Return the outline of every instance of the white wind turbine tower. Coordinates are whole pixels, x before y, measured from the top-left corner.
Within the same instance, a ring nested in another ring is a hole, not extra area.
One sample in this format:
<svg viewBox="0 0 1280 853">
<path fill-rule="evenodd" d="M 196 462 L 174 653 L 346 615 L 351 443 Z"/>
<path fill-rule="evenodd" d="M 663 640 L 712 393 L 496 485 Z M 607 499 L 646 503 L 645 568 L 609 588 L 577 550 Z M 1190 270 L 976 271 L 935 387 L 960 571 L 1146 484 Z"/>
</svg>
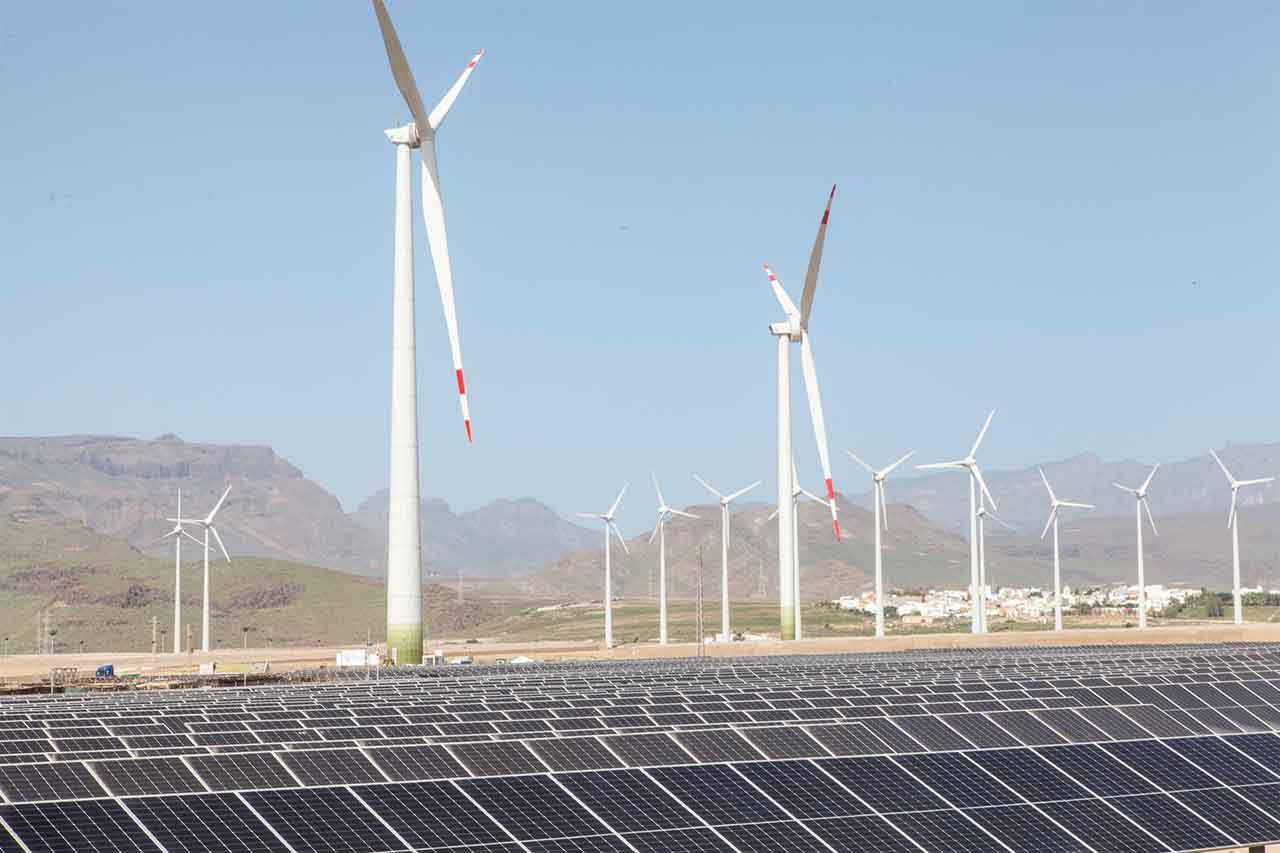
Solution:
<svg viewBox="0 0 1280 853">
<path fill-rule="evenodd" d="M 969 474 L 970 519 L 971 595 L 971 632 L 976 633 L 983 633 L 983 618 L 981 614 L 985 613 L 984 593 L 979 587 L 980 573 L 978 547 L 978 505 L 977 496 L 979 487 L 994 509 L 998 507 L 986 485 L 976 461 L 976 454 L 995 414 L 994 408 L 986 420 L 969 453 L 964 459 L 947 462 L 918 465 L 916 469 L 965 469 Z"/>
<path fill-rule="evenodd" d="M 453 291 L 453 280 L 435 152 L 435 135 L 484 51 L 477 53 L 433 110 L 427 113 L 400 43 L 382 0 L 372 0 L 395 82 L 413 116 L 411 123 L 384 132 L 395 147 L 395 180 L 393 341 L 387 581 L 387 653 L 400 664 L 422 663 L 422 589 L 416 361 L 412 223 L 411 150 L 420 148 L 422 209 L 430 251 L 443 308 L 464 425 L 469 443 L 473 436 L 464 379 Z"/>
<path fill-rule="evenodd" d="M 660 644 L 668 644 L 668 607 L 665 553 L 665 525 L 671 516 L 679 516 L 695 520 L 698 516 L 670 507 L 666 504 L 655 474 L 651 474 L 658 498 L 657 521 L 653 533 L 650 538 L 650 544 L 657 538 L 659 543 L 659 608 L 660 612 L 659 639 Z"/>
<path fill-rule="evenodd" d="M 174 622 L 173 633 L 174 641 L 174 654 L 181 654 L 181 538 L 184 536 L 197 544 L 201 544 L 200 540 L 188 533 L 180 521 L 175 521 L 174 526 L 170 531 L 147 545 L 147 549 L 169 538 L 174 538 L 175 546 Z M 180 520 L 182 503 L 181 489 L 178 489 L 177 502 L 178 511 L 177 516 Z"/>
<path fill-rule="evenodd" d="M 625 552 L 629 555 L 629 550 L 615 522 L 616 512 L 629 485 L 625 484 L 608 511 L 601 513 L 578 513 L 578 517 L 597 519 L 604 522 L 604 635 L 606 649 L 613 647 L 612 601 L 611 566 L 611 534 L 616 535 Z"/>
<path fill-rule="evenodd" d="M 914 450 L 909 452 L 886 468 L 877 471 L 850 450 L 846 450 L 847 454 L 873 477 L 875 572 L 875 584 L 876 614 L 875 637 L 884 638 L 884 602 L 881 531 L 888 529 L 887 518 L 887 507 L 884 489 L 884 482 L 890 473 L 914 455 Z"/>
<path fill-rule="evenodd" d="M 230 563 L 229 555 L 213 522 L 231 490 L 229 484 L 212 510 L 202 519 L 182 519 L 181 517 L 168 519 L 178 525 L 185 524 L 197 525 L 203 528 L 203 584 L 202 607 L 202 651 L 206 653 L 210 652 L 210 579 L 209 556 L 210 533 L 214 537 L 227 562 Z"/>
<path fill-rule="evenodd" d="M 769 325 L 769 332 L 778 339 L 778 381 L 777 396 L 778 452 L 777 456 L 780 625 L 780 639 L 795 639 L 794 614 L 796 610 L 794 568 L 796 564 L 793 509 L 790 492 L 792 453 L 790 398 L 790 343 L 800 343 L 803 376 L 832 518 L 833 529 L 837 542 L 840 534 L 825 428 L 808 327 L 835 186 L 832 187 L 811 252 L 799 309 L 791 300 L 767 264 L 764 268 L 775 295 L 786 315 L 786 321 Z"/>
<path fill-rule="evenodd" d="M 1064 507 L 1070 508 L 1089 509 L 1095 508 L 1090 504 L 1059 500 L 1056 496 L 1042 468 L 1038 470 L 1050 497 L 1051 505 L 1050 512 L 1041 537 L 1043 541 L 1051 526 L 1054 534 L 1053 544 L 1054 550 L 1054 596 L 1055 630 L 1059 632 L 1063 630 L 1062 616 L 1062 588 L 1060 570 L 1059 531 L 1058 518 L 1060 509 Z"/>
<path fill-rule="evenodd" d="M 757 481 L 748 486 L 726 495 L 717 490 L 696 474 L 692 477 L 719 499 L 721 512 L 721 545 L 722 559 L 721 582 L 721 615 L 722 641 L 726 643 L 732 641 L 729 595 L 728 570 L 728 556 L 730 541 L 730 503 L 734 500 L 758 486 L 761 481 Z"/>
<path fill-rule="evenodd" d="M 1016 530 L 1013 526 L 1005 522 L 988 509 L 985 504 L 985 496 L 979 492 L 978 525 L 979 588 L 982 592 L 981 606 L 979 615 L 982 633 L 987 633 L 987 603 L 986 598 L 988 587 L 985 559 L 985 519 L 990 518 L 1010 530 Z"/>
<path fill-rule="evenodd" d="M 1276 477 L 1270 477 L 1241 481 L 1235 479 L 1212 448 L 1210 453 L 1223 471 L 1231 487 L 1231 506 L 1228 523 L 1232 536 L 1233 572 L 1233 618 L 1236 625 L 1242 624 L 1243 618 L 1239 550 L 1238 525 L 1238 497 L 1239 489 L 1246 486 L 1263 484 L 1274 481 Z"/>
<path fill-rule="evenodd" d="M 792 465 L 792 488 L 791 492 L 793 555 L 793 567 L 792 571 L 793 587 L 794 639 L 798 640 L 803 639 L 802 612 L 802 601 L 800 591 L 800 579 L 798 506 L 801 497 L 807 498 L 824 506 L 829 506 L 829 502 L 800 486 L 794 459 Z M 767 519 L 771 521 L 778 517 L 779 512 L 776 508 Z"/>
<path fill-rule="evenodd" d="M 1158 535 L 1155 523 L 1149 508 L 1148 497 L 1148 489 L 1160 465 L 1157 463 L 1141 486 L 1136 489 L 1113 483 L 1118 488 L 1134 495 L 1136 500 L 1135 508 L 1136 512 L 1138 574 L 1138 611 L 1139 629 L 1145 629 L 1147 625 L 1146 588 L 1145 582 L 1143 543 L 1143 510 L 1145 509 L 1153 534 Z"/>
</svg>

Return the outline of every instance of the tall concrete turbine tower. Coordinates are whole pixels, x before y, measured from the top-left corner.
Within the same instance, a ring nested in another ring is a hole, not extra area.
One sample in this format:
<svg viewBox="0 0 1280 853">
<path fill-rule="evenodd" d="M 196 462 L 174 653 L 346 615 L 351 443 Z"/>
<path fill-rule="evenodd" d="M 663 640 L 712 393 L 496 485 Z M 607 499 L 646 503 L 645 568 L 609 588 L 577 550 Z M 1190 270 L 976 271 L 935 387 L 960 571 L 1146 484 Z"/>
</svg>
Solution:
<svg viewBox="0 0 1280 853">
<path fill-rule="evenodd" d="M 435 153 L 435 134 L 484 52 L 478 52 L 434 109 L 427 113 L 400 43 L 382 0 L 372 0 L 395 82 L 414 119 L 409 124 L 385 131 L 396 152 L 395 183 L 393 343 L 387 578 L 387 654 L 400 664 L 422 663 L 422 573 L 421 562 L 415 320 L 412 225 L 411 150 L 420 148 L 422 204 L 429 246 L 444 312 L 467 441 L 473 438 L 463 373 L 442 198 Z"/>
</svg>

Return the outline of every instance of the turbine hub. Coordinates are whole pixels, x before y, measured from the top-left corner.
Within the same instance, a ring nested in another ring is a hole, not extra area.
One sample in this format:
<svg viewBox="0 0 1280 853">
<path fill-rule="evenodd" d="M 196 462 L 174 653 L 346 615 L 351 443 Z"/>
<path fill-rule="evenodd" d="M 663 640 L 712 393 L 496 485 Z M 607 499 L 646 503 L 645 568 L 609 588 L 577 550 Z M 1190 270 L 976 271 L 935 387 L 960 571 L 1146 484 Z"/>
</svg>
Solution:
<svg viewBox="0 0 1280 853">
<path fill-rule="evenodd" d="M 386 130 L 384 132 L 388 139 L 394 144 L 400 145 L 401 144 L 407 145 L 411 148 L 416 148 L 420 146 L 421 139 L 418 133 L 416 125 L 413 121 L 404 125 Z"/>
</svg>

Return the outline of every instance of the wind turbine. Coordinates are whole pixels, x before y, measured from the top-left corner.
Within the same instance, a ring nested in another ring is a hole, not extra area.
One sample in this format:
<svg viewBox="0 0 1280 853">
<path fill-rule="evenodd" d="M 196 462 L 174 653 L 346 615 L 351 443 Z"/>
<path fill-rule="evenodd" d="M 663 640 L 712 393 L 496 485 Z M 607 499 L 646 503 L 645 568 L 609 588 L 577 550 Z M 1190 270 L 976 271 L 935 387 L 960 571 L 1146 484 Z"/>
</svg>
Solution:
<svg viewBox="0 0 1280 853">
<path fill-rule="evenodd" d="M 1114 486 L 1135 496 L 1137 540 L 1138 580 L 1138 612 L 1139 628 L 1144 630 L 1147 626 L 1146 586 L 1145 583 L 1143 543 L 1143 510 L 1145 509 L 1153 534 L 1158 535 L 1155 523 L 1148 505 L 1148 488 L 1160 466 L 1157 462 L 1141 486 L 1136 489 L 1113 482 Z"/>
<path fill-rule="evenodd" d="M 1042 468 L 1038 470 L 1050 497 L 1051 505 L 1050 512 L 1041 537 L 1043 541 L 1051 526 L 1054 534 L 1054 595 L 1055 631 L 1063 631 L 1061 602 L 1061 588 L 1058 515 L 1061 508 L 1065 507 L 1069 508 L 1092 509 L 1094 505 L 1082 503 L 1058 500 Z"/>
<path fill-rule="evenodd" d="M 660 612 L 659 639 L 660 644 L 668 644 L 668 616 L 665 550 L 665 525 L 671 516 L 678 516 L 696 520 L 698 516 L 670 507 L 666 504 L 655 474 L 651 474 L 658 499 L 657 519 L 654 531 L 650 538 L 650 544 L 657 538 L 659 542 L 659 608 Z"/>
<path fill-rule="evenodd" d="M 477 53 L 433 110 L 427 114 L 399 40 L 382 0 L 372 0 L 395 82 L 414 120 L 384 133 L 395 146 L 395 179 L 393 341 L 387 581 L 387 653 L 400 664 L 421 664 L 422 654 L 422 585 L 417 411 L 416 346 L 413 263 L 411 150 L 420 148 L 422 205 L 430 253 L 441 298 L 464 426 L 469 443 L 473 437 L 464 379 L 453 291 L 453 280 L 435 152 L 435 135 L 484 51 Z"/>
<path fill-rule="evenodd" d="M 728 555 L 730 540 L 730 502 L 757 487 L 762 481 L 757 481 L 728 495 L 721 493 L 696 474 L 692 477 L 719 499 L 721 512 L 721 542 L 722 560 L 721 583 L 722 592 L 721 597 L 721 612 L 722 641 L 727 643 L 732 640 L 729 595 L 728 570 Z"/>
<path fill-rule="evenodd" d="M 770 334 L 778 339 L 778 381 L 777 394 L 778 454 L 777 458 L 780 601 L 780 637 L 784 640 L 794 639 L 795 580 L 792 576 L 796 564 L 793 511 L 790 492 L 792 453 L 790 382 L 790 343 L 799 343 L 805 387 L 832 516 L 832 523 L 836 541 L 841 538 L 825 428 L 808 327 L 825 240 L 825 235 L 835 191 L 833 186 L 826 205 L 811 252 L 799 309 L 792 301 L 768 265 L 763 266 L 775 296 L 786 314 L 786 320 L 769 326 Z"/>
<path fill-rule="evenodd" d="M 994 509 L 999 508 L 987 487 L 977 464 L 976 454 L 996 412 L 993 408 L 966 457 L 956 461 L 918 465 L 916 469 L 962 469 L 969 473 L 971 588 L 971 632 L 983 633 L 983 615 L 985 611 L 984 591 L 979 588 L 980 574 L 978 546 L 978 506 L 977 495 L 979 487 Z"/>
<path fill-rule="evenodd" d="M 1233 616 L 1235 625 L 1242 624 L 1243 618 L 1239 552 L 1238 523 L 1238 497 L 1239 489 L 1246 486 L 1263 484 L 1274 481 L 1274 477 L 1237 481 L 1218 456 L 1214 450 L 1210 449 L 1211 454 L 1227 478 L 1231 487 L 1231 506 L 1228 523 L 1232 536 L 1233 568 Z"/>
<path fill-rule="evenodd" d="M 174 599 L 174 654 L 181 654 L 181 538 L 184 536 L 197 544 L 201 544 L 199 539 L 187 532 L 180 521 L 175 521 L 173 528 L 167 533 L 146 545 L 146 550 L 169 538 L 174 538 L 175 544 L 175 576 Z M 178 489 L 177 502 L 179 520 L 181 517 L 181 508 L 182 504 L 181 489 Z"/>
<path fill-rule="evenodd" d="M 202 651 L 206 653 L 210 652 L 210 585 L 209 552 L 210 532 L 213 535 L 227 562 L 230 563 L 229 555 L 213 522 L 231 490 L 229 484 L 211 511 L 202 519 L 182 519 L 182 517 L 166 519 L 178 525 L 189 524 L 201 526 L 204 530 L 203 543 L 203 593 L 202 616 Z"/>
<path fill-rule="evenodd" d="M 887 467 L 877 471 L 851 451 L 846 449 L 847 454 L 873 477 L 875 569 L 875 582 L 876 614 L 875 637 L 884 638 L 884 603 L 881 530 L 888 530 L 887 517 L 887 509 L 884 490 L 884 482 L 890 473 L 914 455 L 914 450 L 909 452 Z"/>
<path fill-rule="evenodd" d="M 792 476 L 791 505 L 792 509 L 793 565 L 792 569 L 794 612 L 794 639 L 798 640 L 803 639 L 802 616 L 802 601 L 800 593 L 800 583 L 798 507 L 801 496 L 827 507 L 829 502 L 800 486 L 794 460 L 792 467 Z M 776 508 L 767 519 L 772 522 L 780 513 Z"/>
<path fill-rule="evenodd" d="M 578 513 L 578 517 L 597 519 L 604 522 L 604 615 L 605 619 L 604 636 L 606 649 L 613 647 L 612 601 L 611 566 L 611 533 L 616 535 L 625 552 L 629 555 L 629 550 L 615 522 L 616 512 L 629 485 L 625 484 L 608 511 L 601 513 Z"/>
<path fill-rule="evenodd" d="M 978 522 L 979 587 L 982 592 L 982 601 L 979 615 L 981 624 L 981 633 L 987 633 L 987 617 L 986 596 L 988 588 L 985 559 L 985 519 L 990 518 L 1010 530 L 1016 529 L 987 509 L 985 502 L 985 496 L 979 493 Z"/>
</svg>

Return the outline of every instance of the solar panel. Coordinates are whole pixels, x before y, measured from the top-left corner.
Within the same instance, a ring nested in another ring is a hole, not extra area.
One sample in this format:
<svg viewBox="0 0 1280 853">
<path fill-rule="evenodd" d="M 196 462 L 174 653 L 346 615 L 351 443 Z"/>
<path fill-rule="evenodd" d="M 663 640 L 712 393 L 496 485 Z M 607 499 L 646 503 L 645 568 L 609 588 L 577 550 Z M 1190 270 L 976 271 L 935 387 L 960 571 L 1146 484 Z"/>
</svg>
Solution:
<svg viewBox="0 0 1280 853">
<path fill-rule="evenodd" d="M 1076 713 L 1083 717 L 1096 727 L 1114 739 L 1135 739 L 1149 737 L 1148 732 L 1135 722 L 1113 707 L 1084 707 L 1076 710 Z"/>
<path fill-rule="evenodd" d="M 1166 853 L 1170 848 L 1100 799 L 1072 799 L 1054 803 L 1042 803 L 1036 807 L 1064 827 L 1068 827 L 1075 836 L 1097 850 L 1123 850 L 1134 853 Z"/>
<path fill-rule="evenodd" d="M 683 829 L 658 832 L 628 834 L 624 836 L 629 844 L 642 853 L 701 853 L 705 851 L 733 851 L 731 847 L 711 829 Z"/>
<path fill-rule="evenodd" d="M 945 723 L 942 718 L 927 716 L 910 716 L 898 718 L 893 722 L 930 750 L 959 750 L 972 748 L 973 744 Z"/>
<path fill-rule="evenodd" d="M 554 771 L 567 771 L 620 768 L 626 766 L 599 741 L 590 737 L 576 737 L 572 738 L 542 738 L 528 742 L 529 748 L 533 750 L 544 763 Z"/>
<path fill-rule="evenodd" d="M 591 836 L 525 842 L 525 847 L 533 853 L 592 853 L 612 851 L 633 851 L 623 839 L 615 835 L 597 835 Z M 482 848 L 468 848 L 480 853 L 489 853 L 494 850 L 493 846 Z M 515 846 L 515 850 L 523 849 Z"/>
<path fill-rule="evenodd" d="M 1045 747 L 1038 750 L 1040 755 L 1100 796 L 1113 796 L 1131 794 L 1154 793 L 1159 789 L 1096 744 L 1081 744 L 1052 747 Z"/>
<path fill-rule="evenodd" d="M 966 814 L 1016 853 L 1090 853 L 1091 848 L 1061 826 L 1053 822 L 1035 807 L 1028 805 L 1016 805 L 967 810 Z"/>
<path fill-rule="evenodd" d="M 692 812 L 662 787 L 639 770 L 619 770 L 602 772 L 565 774 L 557 777 L 557 781 L 567 789 L 592 812 L 615 830 L 621 832 L 646 831 L 698 826 L 702 823 Z"/>
<path fill-rule="evenodd" d="M 736 764 L 735 769 L 776 801 L 791 815 L 797 818 L 824 818 L 867 814 L 872 811 L 859 799 L 812 763 L 807 761 L 773 761 Z"/>
<path fill-rule="evenodd" d="M 248 853 L 286 851 L 286 847 L 240 799 L 232 794 L 206 794 L 202 795 L 143 797 L 127 800 L 127 808 L 165 849 L 174 853 Z"/>
<path fill-rule="evenodd" d="M 1173 797 L 1215 827 L 1231 837 L 1238 843 L 1255 845 L 1264 841 L 1280 841 L 1280 822 L 1270 816 L 1230 789 L 1219 788 L 1175 793 Z"/>
<path fill-rule="evenodd" d="M 111 793 L 118 796 L 168 794 L 203 792 L 205 788 L 180 759 L 170 757 L 96 762 L 91 765 L 92 770 Z"/>
<path fill-rule="evenodd" d="M 1106 744 L 1103 748 L 1166 791 L 1214 787 L 1221 784 L 1159 741 L 1129 741 Z"/>
<path fill-rule="evenodd" d="M 719 831 L 740 853 L 774 853 L 781 851 L 796 853 L 829 853 L 829 848 L 803 825 L 793 821 L 749 824 L 722 827 Z"/>
<path fill-rule="evenodd" d="M 213 756 L 193 756 L 187 759 L 190 765 L 209 788 L 216 791 L 287 787 L 294 787 L 298 784 L 273 755 L 268 753 L 238 753 Z"/>
<path fill-rule="evenodd" d="M 0 791 L 9 802 L 19 802 L 63 799 L 67 800 L 107 796 L 106 792 L 83 765 L 76 763 L 30 764 L 0 766 Z"/>
<path fill-rule="evenodd" d="M 916 755 L 894 757 L 895 762 L 939 793 L 953 805 L 959 807 L 987 806 L 1025 802 L 1022 798 L 971 762 L 961 753 L 931 753 Z"/>
<path fill-rule="evenodd" d="M 693 763 L 697 760 L 689 753 L 680 747 L 672 738 L 665 734 L 638 734 L 634 735 L 622 735 L 602 738 L 603 742 L 629 766 L 654 766 Z"/>
<path fill-rule="evenodd" d="M 1175 850 L 1190 850 L 1231 846 L 1233 840 L 1194 814 L 1167 794 L 1149 794 L 1126 797 L 1111 798 L 1107 802 L 1133 820 Z"/>
<path fill-rule="evenodd" d="M 1022 742 L 988 719 L 986 715 L 974 713 L 946 715 L 945 720 L 948 725 L 963 735 L 978 748 L 995 748 L 1020 746 Z"/>
<path fill-rule="evenodd" d="M 837 851 L 865 850 L 880 853 L 920 853 L 920 848 L 912 843 L 895 827 L 882 817 L 871 815 L 869 816 L 805 821 L 804 824 Z"/>
<path fill-rule="evenodd" d="M 886 757 L 871 756 L 854 758 L 822 759 L 815 761 L 818 766 L 830 774 L 875 810 L 882 813 L 944 808 L 946 804 L 935 794 Z"/>
<path fill-rule="evenodd" d="M 481 742 L 458 744 L 451 744 L 449 748 L 452 755 L 474 775 L 481 776 L 545 772 L 547 768 L 523 743 L 512 741 L 500 742 Z"/>
<path fill-rule="evenodd" d="M 924 746 L 909 735 L 890 720 L 883 718 L 868 718 L 859 722 L 888 747 L 890 752 L 897 753 L 907 753 L 925 751 Z"/>
<path fill-rule="evenodd" d="M 785 819 L 787 815 L 741 776 L 725 765 L 699 765 L 686 767 L 658 768 L 647 771 L 650 776 L 689 807 L 709 824 L 758 822 Z"/>
<path fill-rule="evenodd" d="M 401 851 L 406 849 L 349 789 L 327 787 L 246 792 L 240 795 L 297 853 L 379 853 L 383 851 Z"/>
<path fill-rule="evenodd" d="M 402 781 L 466 777 L 468 772 L 444 747 L 431 745 L 405 745 L 401 746 L 369 748 L 366 752 L 373 762 L 392 780 Z"/>
<path fill-rule="evenodd" d="M 159 849 L 119 803 L 113 800 L 82 800 L 73 802 L 45 802 L 0 807 L 0 818 L 31 853 L 80 853 L 91 850 L 119 851 L 123 853 L 152 853 Z"/>
<path fill-rule="evenodd" d="M 807 731 L 829 751 L 836 756 L 870 755 L 887 753 L 892 751 L 888 745 L 862 724 L 816 725 L 808 727 Z"/>
<path fill-rule="evenodd" d="M 1112 738 L 1071 709 L 1047 709 L 1035 712 L 1034 716 L 1073 743 L 1085 743 L 1106 741 Z"/>
<path fill-rule="evenodd" d="M 456 783 L 487 812 L 498 820 L 518 840 L 606 834 L 607 829 L 546 775 L 521 776 L 468 779 Z"/>
<path fill-rule="evenodd" d="M 694 731 L 681 732 L 674 735 L 675 740 L 701 762 L 709 762 L 762 759 L 764 755 L 733 729 Z"/>
<path fill-rule="evenodd" d="M 356 789 L 361 799 L 415 849 L 452 848 L 461 846 L 511 842 L 511 836 L 492 818 L 475 805 L 453 783 L 440 781 L 418 781 Z"/>
<path fill-rule="evenodd" d="M 1008 711 L 989 715 L 989 719 L 1009 732 L 1023 744 L 1029 746 L 1049 745 L 1067 743 L 1066 739 L 1051 729 L 1027 711 Z"/>
<path fill-rule="evenodd" d="M 752 744 L 758 750 L 770 759 L 800 758 L 820 756 L 826 756 L 830 754 L 827 750 L 805 732 L 802 727 L 770 727 L 747 728 L 742 733 Z"/>
<path fill-rule="evenodd" d="M 1089 797 L 1090 793 L 1034 752 L 1027 749 L 1010 749 L 968 753 L 970 759 L 1030 801 L 1037 802 Z"/>
<path fill-rule="evenodd" d="M 1159 737 L 1176 737 L 1189 735 L 1197 733 L 1161 709 L 1148 705 L 1123 707 L 1117 710 L 1135 722 L 1152 735 Z"/>
<path fill-rule="evenodd" d="M 988 833 L 956 810 L 943 810 L 895 814 L 887 816 L 888 820 L 931 853 L 951 853 L 956 850 L 962 853 L 1007 853 L 1007 849 Z"/>
<path fill-rule="evenodd" d="M 279 752 L 278 756 L 304 785 L 310 786 L 381 781 L 385 779 L 367 757 L 354 748 L 333 750 L 316 750 Z"/>
</svg>

